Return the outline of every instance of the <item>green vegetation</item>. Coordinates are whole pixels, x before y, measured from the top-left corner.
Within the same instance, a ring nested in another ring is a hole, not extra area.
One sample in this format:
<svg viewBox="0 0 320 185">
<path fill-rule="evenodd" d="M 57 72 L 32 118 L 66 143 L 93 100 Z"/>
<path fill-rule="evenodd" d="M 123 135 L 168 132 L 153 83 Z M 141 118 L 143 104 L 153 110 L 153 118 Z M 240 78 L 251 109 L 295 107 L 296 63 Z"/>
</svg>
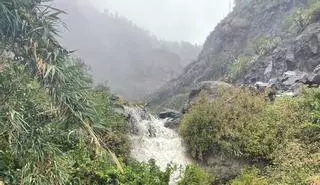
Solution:
<svg viewBox="0 0 320 185">
<path fill-rule="evenodd" d="M 152 160 L 147 163 L 140 163 L 131 159 L 129 155 L 130 145 L 128 141 L 125 118 L 115 112 L 114 107 L 122 100 L 112 100 L 109 90 L 102 86 L 92 88 L 93 83 L 83 64 L 70 56 L 70 52 L 60 45 L 56 39 L 58 35 L 57 26 L 62 26 L 58 15 L 64 12 L 47 6 L 38 0 L 1 0 L 0 5 L 0 41 L 1 45 L 0 70 L 0 184 L 46 185 L 51 184 L 60 185 L 79 184 L 162 185 L 166 185 L 174 168 L 170 164 L 164 172 Z M 244 88 L 234 88 L 227 91 L 222 89 L 214 100 L 209 102 L 206 93 L 202 92 L 199 101 L 192 106 L 182 120 L 180 131 L 193 157 L 202 160 L 212 153 L 217 152 L 249 159 L 261 159 L 269 163 L 262 170 L 251 167 L 244 169 L 240 175 L 229 182 L 233 185 L 266 184 L 278 185 L 287 184 L 313 185 L 319 183 L 320 139 L 320 89 L 304 89 L 300 98 L 280 97 L 274 102 L 267 102 L 266 94 L 254 92 Z M 209 176 L 198 167 L 191 165 L 186 168 L 185 176 L 180 180 L 179 185 L 209 185 Z M 248 56 L 240 56 L 230 67 L 231 78 L 235 79 L 242 75 L 256 58 Z M 260 38 L 254 46 L 257 55 L 261 55 L 276 45 L 277 38 Z M 318 4 L 314 4 L 301 15 L 306 22 L 318 11 Z M 185 100 L 186 94 L 180 94 L 167 105 L 178 108 Z"/>
<path fill-rule="evenodd" d="M 266 36 L 261 36 L 263 37 L 259 37 L 252 41 L 249 48 L 253 50 L 254 52 L 253 54 L 241 55 L 232 62 L 228 67 L 226 75 L 226 80 L 230 82 L 234 82 L 235 80 L 243 78 L 243 77 L 253 64 L 257 62 L 259 57 L 265 54 L 273 49 L 278 45 L 282 38 L 278 37 Z"/>
<path fill-rule="evenodd" d="M 285 18 L 283 22 L 282 29 L 284 31 L 295 34 L 300 32 L 302 31 L 316 19 L 320 12 L 320 2 L 316 0 L 308 0 L 308 5 L 300 8 L 296 8 L 294 12 L 286 17 Z M 294 30 L 293 32 L 291 31 Z"/>
<path fill-rule="evenodd" d="M 228 67 L 226 78 L 226 80 L 232 82 L 244 76 L 247 71 L 250 67 L 255 61 L 253 57 L 247 55 L 245 56 L 240 56 L 231 63 Z"/>
<path fill-rule="evenodd" d="M 295 13 L 294 18 L 296 24 L 299 29 L 299 32 L 304 30 L 309 24 L 311 24 L 314 18 L 314 16 L 317 16 L 320 12 L 320 2 L 316 0 L 311 0 L 307 6 L 303 8 L 301 8 Z"/>
<path fill-rule="evenodd" d="M 243 88 L 233 88 L 235 89 L 221 90 L 216 98 L 212 102 L 207 101 L 205 92 L 202 92 L 198 102 L 191 107 L 183 119 L 180 128 L 180 132 L 184 139 L 192 155 L 195 159 L 206 160 L 206 156 L 215 153 L 221 153 L 230 154 L 236 157 L 242 157 L 255 161 L 255 159 L 262 159 L 268 163 L 264 170 L 266 173 L 261 174 L 255 169 L 245 170 L 235 179 L 230 184 L 234 184 L 306 184 L 319 178 L 320 168 L 319 133 L 320 89 L 304 89 L 302 95 L 296 98 L 290 97 L 278 97 L 275 102 L 268 102 L 264 93 L 260 94 Z"/>
<path fill-rule="evenodd" d="M 281 40 L 281 38 L 279 37 L 265 36 L 263 36 L 256 39 L 252 42 L 251 47 L 254 51 L 256 55 L 260 56 L 265 54 L 272 49 L 274 49 L 278 44 Z"/>
<path fill-rule="evenodd" d="M 243 169 L 241 173 L 238 177 L 231 181 L 230 185 L 267 185 L 267 183 L 265 179 L 260 177 L 260 173 L 259 169 L 255 168 L 246 168 L 248 169 Z"/>
<path fill-rule="evenodd" d="M 187 101 L 188 97 L 188 93 L 182 93 L 178 94 L 170 99 L 170 100 L 164 107 L 177 110 L 181 110 Z"/>
<path fill-rule="evenodd" d="M 112 101 L 111 95 L 107 88 L 103 87 L 92 88 L 92 81 L 86 70 L 85 66 L 80 62 L 70 57 L 70 53 L 55 39 L 58 35 L 57 27 L 62 25 L 58 15 L 64 12 L 45 5 L 47 1 L 31 0 L 2 0 L 0 4 L 0 41 L 1 45 L 0 70 L 0 184 L 50 185 L 89 184 L 129 184 L 164 185 L 168 183 L 172 169 L 169 165 L 167 170 L 163 172 L 155 164 L 153 160 L 148 163 L 139 163 L 129 158 L 128 153 L 130 148 L 126 133 L 126 119 L 112 110 L 117 102 Z"/>
<path fill-rule="evenodd" d="M 186 167 L 185 173 L 183 179 L 177 184 L 180 185 L 210 185 L 210 182 L 208 174 L 207 174 L 199 167 L 194 165 L 190 165 Z"/>
</svg>

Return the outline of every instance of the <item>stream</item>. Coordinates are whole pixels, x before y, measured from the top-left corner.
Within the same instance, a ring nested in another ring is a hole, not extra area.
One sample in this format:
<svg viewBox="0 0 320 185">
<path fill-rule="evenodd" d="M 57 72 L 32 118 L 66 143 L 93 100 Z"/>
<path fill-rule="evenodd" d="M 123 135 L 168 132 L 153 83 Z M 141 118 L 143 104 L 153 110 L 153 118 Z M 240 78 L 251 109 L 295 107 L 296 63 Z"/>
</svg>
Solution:
<svg viewBox="0 0 320 185">
<path fill-rule="evenodd" d="M 131 152 L 131 156 L 137 160 L 141 162 L 147 162 L 151 159 L 155 160 L 157 165 L 163 170 L 166 170 L 167 164 L 172 163 L 183 169 L 187 165 L 191 163 L 190 159 L 186 156 L 186 149 L 183 145 L 182 140 L 178 133 L 174 129 L 166 128 L 164 125 L 166 121 L 165 119 L 160 119 L 149 113 L 141 108 L 137 107 L 125 107 L 125 111 L 130 116 L 131 130 L 130 138 L 132 146 Z M 181 173 L 178 169 L 171 176 L 169 185 L 175 185 L 179 180 Z"/>
</svg>

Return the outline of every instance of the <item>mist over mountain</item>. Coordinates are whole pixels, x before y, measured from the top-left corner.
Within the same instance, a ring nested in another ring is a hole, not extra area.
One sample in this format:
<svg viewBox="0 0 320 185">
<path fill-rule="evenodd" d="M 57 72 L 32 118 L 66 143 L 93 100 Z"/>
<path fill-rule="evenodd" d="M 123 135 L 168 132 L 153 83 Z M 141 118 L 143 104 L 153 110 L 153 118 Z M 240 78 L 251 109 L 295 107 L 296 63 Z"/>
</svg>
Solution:
<svg viewBox="0 0 320 185">
<path fill-rule="evenodd" d="M 141 99 L 146 95 L 152 92 L 169 81 L 177 77 L 183 72 L 183 68 L 197 58 L 201 48 L 186 42 L 175 42 L 159 40 L 145 29 L 141 28 L 126 18 L 121 16 L 116 13 L 111 13 L 106 10 L 102 13 L 87 0 L 78 0 L 72 1 L 56 0 L 53 5 L 64 10 L 69 13 L 63 17 L 63 21 L 68 25 L 68 30 L 62 31 L 62 43 L 71 49 L 77 50 L 76 55 L 82 59 L 90 68 L 96 82 L 99 83 L 105 83 L 116 93 L 128 99 L 135 100 Z"/>
</svg>

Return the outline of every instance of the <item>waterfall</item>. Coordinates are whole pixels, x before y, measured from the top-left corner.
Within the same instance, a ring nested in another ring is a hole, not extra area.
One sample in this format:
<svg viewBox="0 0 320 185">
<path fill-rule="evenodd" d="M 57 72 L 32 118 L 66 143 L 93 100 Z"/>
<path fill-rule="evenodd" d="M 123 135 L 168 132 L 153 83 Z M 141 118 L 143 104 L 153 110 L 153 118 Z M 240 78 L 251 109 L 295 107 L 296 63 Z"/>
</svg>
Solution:
<svg viewBox="0 0 320 185">
<path fill-rule="evenodd" d="M 160 119 L 154 116 L 142 109 L 137 107 L 126 107 L 125 109 L 127 114 L 130 115 L 130 119 L 132 134 L 130 134 L 130 139 L 132 144 L 131 155 L 132 157 L 141 162 L 148 162 L 151 158 L 155 160 L 157 165 L 163 170 L 167 167 L 167 164 L 172 163 L 180 167 L 184 168 L 186 165 L 191 163 L 191 162 L 186 155 L 186 150 L 183 145 L 182 140 L 176 131 L 165 127 L 164 124 L 166 120 Z M 180 174 L 177 170 L 172 176 L 170 181 L 170 185 L 176 184 L 179 179 Z"/>
</svg>

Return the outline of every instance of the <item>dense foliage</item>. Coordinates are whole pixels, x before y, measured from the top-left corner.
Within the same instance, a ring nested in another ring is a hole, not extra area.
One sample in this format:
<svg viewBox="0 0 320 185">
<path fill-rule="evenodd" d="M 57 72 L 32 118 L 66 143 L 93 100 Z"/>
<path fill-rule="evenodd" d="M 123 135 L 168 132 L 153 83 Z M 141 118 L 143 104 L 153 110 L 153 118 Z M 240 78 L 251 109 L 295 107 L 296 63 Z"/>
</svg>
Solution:
<svg viewBox="0 0 320 185">
<path fill-rule="evenodd" d="M 179 181 L 178 185 L 210 185 L 210 182 L 208 174 L 207 174 L 199 167 L 195 165 L 190 165 L 186 167 L 185 173 L 183 178 Z"/>
<path fill-rule="evenodd" d="M 296 98 L 290 97 L 278 97 L 275 102 L 268 102 L 264 93 L 258 93 L 242 88 L 234 88 L 227 91 L 221 90 L 213 101 L 206 100 L 207 95 L 203 93 L 197 103 L 193 105 L 187 114 L 183 118 L 180 128 L 180 132 L 184 138 L 193 157 L 197 159 L 205 160 L 205 157 L 213 153 L 220 153 L 231 154 L 236 157 L 242 157 L 253 160 L 256 159 L 267 161 L 269 165 L 265 168 L 266 174 L 262 175 L 255 170 L 245 171 L 231 184 L 307 184 L 310 180 L 319 178 L 320 153 L 319 148 L 319 134 L 320 134 L 318 117 L 320 110 L 318 106 L 320 89 L 305 89 L 302 96 Z M 264 177 L 266 180 L 259 179 Z"/>
<path fill-rule="evenodd" d="M 109 90 L 103 87 L 93 88 L 92 81 L 82 63 L 69 56 L 70 52 L 63 48 L 56 39 L 58 35 L 57 27 L 62 25 L 58 16 L 63 12 L 46 5 L 47 1 L 31 0 L 2 0 L 0 4 L 0 39 L 1 46 L 0 69 L 0 183 L 34 185 L 53 184 L 57 185 L 74 184 L 154 184 L 163 185 L 168 183 L 172 168 L 169 166 L 164 173 L 153 162 L 147 163 L 139 163 L 132 160 L 128 157 L 129 143 L 126 135 L 125 118 L 113 111 L 115 102 L 111 101 Z"/>
</svg>

